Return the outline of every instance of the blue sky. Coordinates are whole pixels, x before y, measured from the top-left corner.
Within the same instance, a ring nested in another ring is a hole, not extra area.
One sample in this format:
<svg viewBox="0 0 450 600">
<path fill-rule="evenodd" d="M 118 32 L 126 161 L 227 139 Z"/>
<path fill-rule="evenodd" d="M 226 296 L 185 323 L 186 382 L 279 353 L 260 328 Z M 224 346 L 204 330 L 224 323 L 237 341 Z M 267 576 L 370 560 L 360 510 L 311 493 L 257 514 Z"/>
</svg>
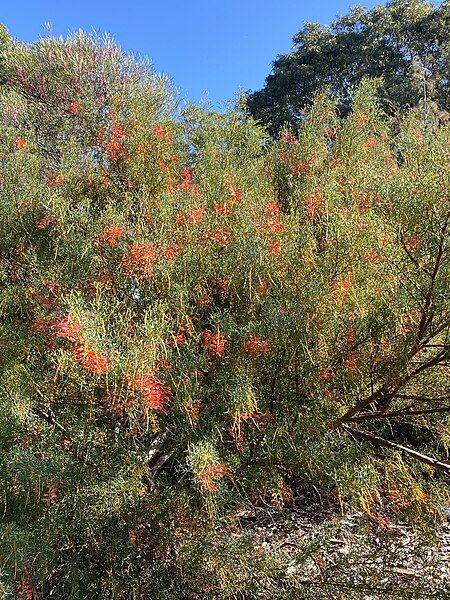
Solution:
<svg viewBox="0 0 450 600">
<path fill-rule="evenodd" d="M 306 21 L 329 23 L 339 14 L 345 14 L 351 5 L 360 2 L 337 0 L 212 0 L 131 0 L 122 2 L 99 0 L 56 1 L 44 0 L 3 0 L 0 10 L 0 22 L 6 25 L 13 36 L 28 43 L 47 33 L 43 24 L 51 21 L 54 35 L 65 35 L 79 29 L 111 34 L 123 48 L 151 59 L 155 71 L 168 74 L 179 91 L 181 100 L 188 99 L 196 103 L 208 99 L 213 108 L 219 108 L 223 102 L 233 100 L 240 90 L 256 90 L 261 88 L 276 56 L 290 51 L 292 37 Z M 366 1 L 365 5 L 369 8 L 384 2 Z"/>
</svg>

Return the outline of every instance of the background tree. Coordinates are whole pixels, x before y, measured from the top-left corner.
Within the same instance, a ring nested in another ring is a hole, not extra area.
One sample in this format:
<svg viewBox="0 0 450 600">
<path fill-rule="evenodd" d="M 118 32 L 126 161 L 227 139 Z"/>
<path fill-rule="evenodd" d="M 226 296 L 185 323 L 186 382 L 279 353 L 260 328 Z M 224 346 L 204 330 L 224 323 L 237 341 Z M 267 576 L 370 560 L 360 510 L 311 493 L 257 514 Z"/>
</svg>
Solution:
<svg viewBox="0 0 450 600">
<path fill-rule="evenodd" d="M 378 92 L 383 108 L 390 114 L 397 114 L 419 105 L 431 119 L 445 119 L 450 108 L 449 75 L 450 3 L 446 0 L 436 7 L 433 3 L 422 0 L 395 0 L 384 7 L 378 5 L 369 11 L 363 6 L 352 7 L 349 13 L 326 26 L 309 22 L 293 37 L 293 51 L 274 60 L 272 73 L 267 77 L 265 87 L 249 95 L 248 103 L 251 114 L 268 125 L 272 133 L 278 132 L 284 122 L 295 127 L 301 118 L 302 110 L 312 102 L 315 92 L 327 85 L 331 93 L 338 98 L 341 112 L 347 113 L 355 89 L 364 77 L 383 77 Z"/>
<path fill-rule="evenodd" d="M 10 46 L 11 40 L 9 33 L 7 29 L 4 25 L 0 23 L 0 85 L 4 84 L 4 75 L 3 71 L 4 65 L 3 67 L 4 56 Z"/>
</svg>

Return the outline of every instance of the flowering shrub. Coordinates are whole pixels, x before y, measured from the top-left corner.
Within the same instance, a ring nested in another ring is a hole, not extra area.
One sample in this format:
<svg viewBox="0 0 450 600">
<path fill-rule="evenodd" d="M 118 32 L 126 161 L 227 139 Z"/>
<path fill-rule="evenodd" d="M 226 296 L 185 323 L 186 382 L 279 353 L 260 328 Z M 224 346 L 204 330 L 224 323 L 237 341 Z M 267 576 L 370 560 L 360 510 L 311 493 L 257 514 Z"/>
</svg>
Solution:
<svg viewBox="0 0 450 600">
<path fill-rule="evenodd" d="M 150 597 L 160 572 L 187 539 L 203 540 L 207 519 L 218 518 L 248 497 L 274 498 L 276 506 L 293 500 L 286 473 L 309 480 L 351 506 L 377 495 L 414 517 L 435 518 L 446 489 L 437 472 L 447 469 L 441 457 L 449 439 L 450 273 L 449 127 L 430 131 L 426 123 L 410 117 L 394 135 L 374 102 L 373 84 L 366 84 L 355 97 L 353 113 L 341 120 L 327 95 L 318 98 L 297 134 L 286 132 L 272 142 L 240 107 L 221 115 L 191 106 L 178 115 L 167 81 L 122 52 L 110 41 L 79 34 L 67 39 L 44 39 L 28 46 L 16 43 L 4 57 L 5 85 L 1 92 L 0 235 L 1 456 L 2 524 L 0 556 L 11 585 L 21 597 Z M 412 461 L 388 462 L 371 444 L 387 446 L 386 457 L 402 441 Z M 406 472 L 416 483 L 405 488 Z M 414 489 L 414 502 L 403 499 Z M 417 454 L 430 460 L 424 468 Z M 377 507 L 378 525 L 385 523 Z"/>
</svg>

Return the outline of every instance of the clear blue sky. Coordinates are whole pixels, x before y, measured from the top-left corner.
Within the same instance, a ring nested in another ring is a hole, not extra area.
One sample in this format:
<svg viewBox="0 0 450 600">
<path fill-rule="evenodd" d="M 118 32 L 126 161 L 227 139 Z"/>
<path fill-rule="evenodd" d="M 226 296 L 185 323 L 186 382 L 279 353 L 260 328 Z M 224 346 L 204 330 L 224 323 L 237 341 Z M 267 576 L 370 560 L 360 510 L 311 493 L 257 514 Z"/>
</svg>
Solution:
<svg viewBox="0 0 450 600">
<path fill-rule="evenodd" d="M 232 100 L 240 90 L 256 90 L 261 88 L 276 56 L 290 51 L 292 38 L 306 20 L 329 23 L 339 14 L 347 13 L 350 5 L 363 3 L 370 8 L 385 1 L 319 0 L 126 0 L 120 2 L 113 0 L 0 0 L 0 22 L 6 25 L 14 37 L 26 42 L 34 41 L 46 33 L 43 23 L 52 22 L 54 35 L 65 35 L 79 29 L 111 34 L 124 49 L 135 52 L 152 60 L 155 71 L 168 74 L 180 92 L 180 97 L 197 103 L 207 98 L 216 109 L 225 101 Z"/>
</svg>

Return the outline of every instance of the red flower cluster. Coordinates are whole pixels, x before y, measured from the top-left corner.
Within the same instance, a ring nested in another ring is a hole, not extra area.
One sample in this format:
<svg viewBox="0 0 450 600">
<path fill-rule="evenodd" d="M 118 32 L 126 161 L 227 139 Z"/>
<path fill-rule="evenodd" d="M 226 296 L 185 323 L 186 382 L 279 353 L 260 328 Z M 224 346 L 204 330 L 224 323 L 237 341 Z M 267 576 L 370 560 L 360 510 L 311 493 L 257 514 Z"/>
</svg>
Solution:
<svg viewBox="0 0 450 600">
<path fill-rule="evenodd" d="M 33 588 L 31 580 L 28 569 L 25 569 L 22 576 L 20 580 L 16 582 L 16 588 L 18 600 L 32 600 L 35 596 L 35 592 Z"/>
<path fill-rule="evenodd" d="M 141 404 L 145 414 L 148 414 L 150 409 L 157 410 L 165 412 L 164 407 L 170 404 L 170 397 L 171 391 L 169 387 L 164 385 L 156 375 L 154 371 L 149 371 L 143 374 L 138 374 L 133 377 L 128 377 L 129 382 L 134 391 L 141 393 Z"/>
<path fill-rule="evenodd" d="M 297 138 L 291 133 L 289 132 L 284 131 L 280 133 L 280 141 L 289 145 L 296 145 L 298 142 Z"/>
<path fill-rule="evenodd" d="M 77 115 L 79 111 L 80 107 L 80 106 L 76 101 L 75 103 L 74 101 L 70 103 L 68 107 L 68 111 L 72 114 Z"/>
<path fill-rule="evenodd" d="M 217 214 L 224 216 L 228 216 L 231 212 L 233 206 L 233 202 L 218 202 L 214 201 L 214 209 Z"/>
<path fill-rule="evenodd" d="M 232 478 L 231 474 L 233 470 L 230 468 L 222 464 L 216 464 L 214 465 L 209 465 L 200 470 L 195 473 L 196 478 L 199 482 L 201 491 L 204 492 L 214 492 L 218 489 L 214 481 L 215 478 L 221 478 L 225 477 Z"/>
<path fill-rule="evenodd" d="M 356 123 L 358 127 L 362 127 L 367 121 L 368 120 L 368 116 L 367 115 L 363 113 L 355 112 L 352 116 L 353 119 Z"/>
<path fill-rule="evenodd" d="M 99 376 L 109 371 L 110 364 L 106 356 L 98 352 L 86 339 L 81 332 L 81 325 L 78 321 L 74 321 L 70 316 L 65 319 L 59 319 L 53 322 L 51 327 L 53 331 L 54 336 L 66 339 L 73 344 L 73 352 L 77 360 L 85 370 L 91 373 Z"/>
<path fill-rule="evenodd" d="M 166 246 L 166 247 L 162 249 L 162 254 L 165 260 L 169 262 L 175 259 L 175 257 L 179 255 L 180 253 L 180 249 L 178 245 L 179 244 L 173 244 L 170 246 Z"/>
<path fill-rule="evenodd" d="M 309 160 L 304 162 L 299 162 L 293 165 L 290 170 L 292 174 L 297 175 L 301 175 L 310 171 L 312 167 L 313 163 L 312 159 Z"/>
<path fill-rule="evenodd" d="M 318 216 L 322 215 L 324 208 L 323 196 L 319 193 L 312 195 L 308 196 L 304 203 L 304 209 L 306 213 L 308 220 L 312 223 L 314 223 Z"/>
<path fill-rule="evenodd" d="M 80 336 L 81 325 L 78 321 L 74 321 L 70 316 L 64 319 L 59 319 L 55 320 L 51 326 L 54 336 L 63 338 L 73 343 L 77 342 Z"/>
<path fill-rule="evenodd" d="M 158 125 L 157 125 L 153 127 L 153 133 L 155 136 L 168 141 L 172 143 L 173 139 L 171 136 L 170 138 L 170 132 L 168 129 Z"/>
<path fill-rule="evenodd" d="M 243 193 L 236 190 L 235 189 L 231 183 L 230 183 L 228 187 L 230 195 L 231 202 L 235 203 L 239 203 L 243 195 Z"/>
<path fill-rule="evenodd" d="M 49 186 L 51 187 L 55 187 L 59 186 L 64 182 L 64 178 L 61 174 L 57 174 L 53 175 L 48 174 L 47 177 L 47 181 Z"/>
<path fill-rule="evenodd" d="M 124 135 L 124 128 L 117 123 L 113 123 L 112 128 L 112 134 L 110 139 L 104 146 L 110 160 L 114 161 L 114 162 L 119 160 L 119 158 L 126 156 L 126 151 L 123 143 Z"/>
<path fill-rule="evenodd" d="M 36 228 L 41 230 L 46 228 L 54 224 L 54 222 L 52 219 L 48 218 L 44 218 L 40 219 L 36 226 Z"/>
<path fill-rule="evenodd" d="M 110 367 L 107 357 L 100 353 L 89 343 L 81 336 L 79 340 L 74 346 L 74 353 L 83 368 L 91 373 L 99 376 L 109 371 Z"/>
<path fill-rule="evenodd" d="M 265 206 L 266 208 L 267 214 L 265 222 L 260 228 L 267 233 L 271 234 L 275 234 L 280 233 L 283 229 L 283 225 L 279 219 L 280 211 L 281 213 L 279 206 L 277 202 L 267 202 Z"/>
<path fill-rule="evenodd" d="M 328 367 L 324 369 L 323 370 L 321 373 L 321 378 L 326 381 L 330 380 L 333 376 L 333 372 L 332 368 Z"/>
<path fill-rule="evenodd" d="M 175 214 L 175 220 L 177 224 L 186 224 L 190 226 L 197 225 L 201 224 L 206 213 L 206 207 L 202 206 L 196 206 L 187 213 L 179 213 Z"/>
<path fill-rule="evenodd" d="M 281 254 L 282 252 L 281 244 L 278 238 L 275 238 L 268 246 L 268 250 L 269 254 L 274 255 Z"/>
<path fill-rule="evenodd" d="M 333 288 L 337 293 L 337 295 L 342 297 L 346 296 L 349 292 L 351 288 L 354 281 L 354 273 L 350 271 L 346 273 L 343 279 L 337 278 L 333 281 Z"/>
<path fill-rule="evenodd" d="M 109 111 L 109 115 L 112 119 L 111 132 L 108 140 L 106 139 L 104 127 L 101 129 L 97 138 L 98 142 L 102 145 L 106 152 L 108 157 L 111 161 L 115 162 L 122 158 L 127 159 L 128 155 L 123 142 L 125 137 L 125 128 L 114 120 L 115 119 L 115 115 L 114 111 Z"/>
<path fill-rule="evenodd" d="M 377 142 L 376 140 L 372 138 L 373 139 L 369 139 L 363 146 L 365 150 L 369 151 L 377 146 Z"/>
<path fill-rule="evenodd" d="M 211 357 L 218 358 L 222 357 L 227 341 L 225 337 L 219 332 L 214 335 L 209 329 L 205 329 L 202 334 L 202 347 L 206 349 L 208 353 Z"/>
<path fill-rule="evenodd" d="M 154 244 L 152 243 L 132 243 L 127 252 L 123 256 L 121 262 L 121 267 L 123 270 L 126 277 L 134 277 L 137 279 L 141 279 L 148 276 L 153 277 L 153 269 L 157 256 Z"/>
<path fill-rule="evenodd" d="M 181 189 L 186 190 L 190 190 L 193 184 L 193 171 L 186 167 L 184 167 L 183 172 L 183 180 L 181 184 Z"/>
<path fill-rule="evenodd" d="M 98 246 L 102 246 L 104 242 L 112 248 L 117 247 L 118 241 L 121 237 L 124 230 L 123 226 L 111 225 L 107 230 L 94 241 L 94 245 Z"/>
<path fill-rule="evenodd" d="M 358 362 L 357 355 L 356 351 L 352 351 L 352 353 L 351 351 L 345 360 L 344 359 L 344 364 L 346 368 L 347 368 L 351 371 L 356 371 L 358 368 Z"/>
<path fill-rule="evenodd" d="M 19 138 L 15 140 L 15 145 L 17 149 L 22 149 L 25 147 L 26 143 L 24 139 L 20 138 Z"/>
<path fill-rule="evenodd" d="M 266 210 L 265 220 L 262 223 L 257 221 L 255 224 L 260 231 L 270 236 L 275 236 L 282 231 L 284 227 L 282 222 L 280 221 L 281 211 L 277 201 L 273 202 L 267 202 L 265 206 Z M 274 237 L 268 242 L 267 247 L 268 253 L 274 255 L 281 254 L 282 250 L 280 241 L 278 237 Z"/>
<path fill-rule="evenodd" d="M 231 235 L 227 226 L 225 225 L 213 232 L 209 232 L 208 236 L 210 240 L 217 242 L 222 248 L 226 247 L 232 240 Z"/>
<path fill-rule="evenodd" d="M 214 201 L 214 209 L 216 213 L 225 216 L 229 215 L 235 205 L 240 203 L 243 193 L 238 191 L 234 189 L 233 184 L 229 183 L 228 187 L 230 195 L 230 200 L 226 202 L 218 202 Z"/>
<path fill-rule="evenodd" d="M 263 355 L 269 353 L 270 349 L 269 345 L 267 341 L 260 337 L 255 337 L 251 336 L 245 343 L 243 347 L 243 352 L 250 354 L 258 354 Z"/>
</svg>

